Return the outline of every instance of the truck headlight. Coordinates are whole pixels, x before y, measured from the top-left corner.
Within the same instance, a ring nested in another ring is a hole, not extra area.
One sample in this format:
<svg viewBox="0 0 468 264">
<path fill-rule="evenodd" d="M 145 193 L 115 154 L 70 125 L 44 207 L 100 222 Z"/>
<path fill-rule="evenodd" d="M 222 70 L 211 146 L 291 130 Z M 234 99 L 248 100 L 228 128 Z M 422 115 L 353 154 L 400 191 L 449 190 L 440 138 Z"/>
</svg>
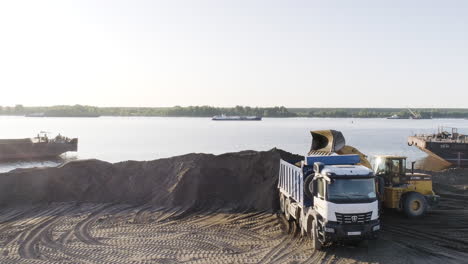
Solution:
<svg viewBox="0 0 468 264">
<path fill-rule="evenodd" d="M 335 233 L 335 232 L 334 228 L 329 227 L 325 227 L 324 230 L 326 232 L 331 233 Z"/>
<path fill-rule="evenodd" d="M 376 225 L 371 228 L 373 229 L 371 230 L 376 231 L 380 230 L 380 225 Z"/>
</svg>

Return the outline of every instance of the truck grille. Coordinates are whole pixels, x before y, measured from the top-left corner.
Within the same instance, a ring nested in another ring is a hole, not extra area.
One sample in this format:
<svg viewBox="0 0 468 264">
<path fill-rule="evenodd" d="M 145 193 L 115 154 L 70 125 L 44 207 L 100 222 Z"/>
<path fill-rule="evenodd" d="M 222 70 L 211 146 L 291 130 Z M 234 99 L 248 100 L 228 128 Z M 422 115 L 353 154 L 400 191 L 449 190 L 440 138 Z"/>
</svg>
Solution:
<svg viewBox="0 0 468 264">
<path fill-rule="evenodd" d="M 348 224 L 365 223 L 370 221 L 371 220 L 372 212 L 366 212 L 368 213 L 352 214 L 347 214 L 335 213 L 337 221 L 338 222 L 341 224 Z"/>
</svg>

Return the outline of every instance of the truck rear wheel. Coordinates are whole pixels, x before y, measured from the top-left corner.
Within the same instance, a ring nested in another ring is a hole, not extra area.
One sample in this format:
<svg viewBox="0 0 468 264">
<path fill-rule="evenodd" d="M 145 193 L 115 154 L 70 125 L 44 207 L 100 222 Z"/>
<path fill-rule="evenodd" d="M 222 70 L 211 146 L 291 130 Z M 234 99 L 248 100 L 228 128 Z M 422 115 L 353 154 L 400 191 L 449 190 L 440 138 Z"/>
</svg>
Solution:
<svg viewBox="0 0 468 264">
<path fill-rule="evenodd" d="M 284 195 L 280 192 L 279 197 L 280 209 L 281 213 L 284 213 L 285 211 L 285 199 Z"/>
<path fill-rule="evenodd" d="M 290 200 L 287 198 L 286 197 L 284 204 L 285 217 L 287 221 L 291 221 L 291 217 L 292 218 L 290 214 L 289 213 L 289 208 Z"/>
<path fill-rule="evenodd" d="M 288 233 L 293 235 L 295 237 L 298 235 L 299 227 L 296 221 L 293 220 L 295 219 L 292 219 L 288 221 Z"/>
<path fill-rule="evenodd" d="M 405 196 L 405 197 L 403 201 L 403 209 L 408 218 L 416 218 L 421 216 L 426 212 L 427 208 L 427 203 L 423 195 L 419 194 L 421 193 L 412 192 Z"/>
<path fill-rule="evenodd" d="M 311 231 L 312 241 L 313 248 L 316 250 L 320 250 L 322 249 L 322 245 L 320 241 L 319 242 L 318 231 L 317 224 L 316 220 L 313 220 L 312 225 Z"/>
</svg>

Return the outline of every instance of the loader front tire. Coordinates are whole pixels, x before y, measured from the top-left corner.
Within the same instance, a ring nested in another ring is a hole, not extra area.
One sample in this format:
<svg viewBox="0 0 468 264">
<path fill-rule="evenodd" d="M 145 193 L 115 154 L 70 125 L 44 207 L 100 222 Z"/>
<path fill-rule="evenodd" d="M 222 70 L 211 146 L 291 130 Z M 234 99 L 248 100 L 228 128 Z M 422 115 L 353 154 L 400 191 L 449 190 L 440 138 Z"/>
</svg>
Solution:
<svg viewBox="0 0 468 264">
<path fill-rule="evenodd" d="M 427 209 L 427 203 L 424 197 L 424 196 L 419 193 L 413 192 L 411 192 L 404 197 L 403 204 L 403 209 L 405 213 L 408 218 L 417 218 L 423 216 Z"/>
</svg>

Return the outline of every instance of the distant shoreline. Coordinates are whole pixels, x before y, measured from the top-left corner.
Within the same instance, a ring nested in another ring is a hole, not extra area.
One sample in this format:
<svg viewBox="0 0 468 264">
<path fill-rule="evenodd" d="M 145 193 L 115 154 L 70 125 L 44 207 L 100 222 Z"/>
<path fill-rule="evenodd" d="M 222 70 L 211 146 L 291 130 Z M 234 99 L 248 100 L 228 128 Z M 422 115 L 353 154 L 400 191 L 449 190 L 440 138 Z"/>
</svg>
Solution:
<svg viewBox="0 0 468 264">
<path fill-rule="evenodd" d="M 134 115 L 130 116 L 120 115 L 113 115 L 91 116 L 55 116 L 33 117 L 21 115 L 6 115 L 2 114 L 0 117 L 21 117 L 38 119 L 45 118 L 69 118 L 92 119 L 109 117 L 113 117 L 117 118 L 121 117 L 130 118 L 139 118 L 143 117 L 152 118 L 199 118 L 210 119 L 213 117 L 201 116 L 154 116 Z M 269 119 L 388 119 L 390 123 L 392 120 L 385 117 L 334 117 L 330 116 L 330 117 L 325 116 L 321 117 L 296 116 L 295 116 L 293 117 L 262 117 Z M 438 120 L 449 119 L 464 120 L 468 120 L 467 118 L 459 117 L 437 117 L 439 118 L 425 119 L 392 119 L 395 120 Z"/>
<path fill-rule="evenodd" d="M 179 106 L 169 107 L 100 107 L 81 105 L 39 106 L 29 106 L 17 105 L 15 106 L 0 106 L 0 115 L 17 116 L 48 117 L 97 117 L 101 116 L 170 117 L 211 117 L 224 114 L 228 116 L 256 116 L 270 118 L 282 118 L 301 117 L 324 118 L 386 118 L 394 116 L 404 119 L 411 117 L 411 112 L 416 113 L 423 119 L 435 118 L 445 118 L 468 119 L 468 108 L 416 108 L 412 109 L 402 108 L 287 108 L 282 106 L 270 107 L 251 107 L 247 106 L 225 107 L 199 106 L 193 106 L 183 107 Z"/>
</svg>

